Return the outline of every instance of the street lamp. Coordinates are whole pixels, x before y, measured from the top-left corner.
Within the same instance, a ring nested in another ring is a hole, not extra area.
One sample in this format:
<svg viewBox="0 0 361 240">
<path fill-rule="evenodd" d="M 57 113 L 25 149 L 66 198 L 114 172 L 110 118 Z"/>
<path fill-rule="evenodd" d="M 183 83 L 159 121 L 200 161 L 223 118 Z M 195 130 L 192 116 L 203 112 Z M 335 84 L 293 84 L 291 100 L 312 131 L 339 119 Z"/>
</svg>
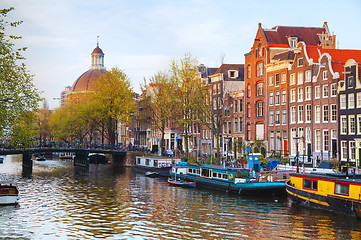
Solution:
<svg viewBox="0 0 361 240">
<path fill-rule="evenodd" d="M 300 136 L 299 138 L 297 134 L 293 139 L 296 141 L 296 172 L 299 173 L 299 160 L 298 151 L 298 147 Z"/>
</svg>

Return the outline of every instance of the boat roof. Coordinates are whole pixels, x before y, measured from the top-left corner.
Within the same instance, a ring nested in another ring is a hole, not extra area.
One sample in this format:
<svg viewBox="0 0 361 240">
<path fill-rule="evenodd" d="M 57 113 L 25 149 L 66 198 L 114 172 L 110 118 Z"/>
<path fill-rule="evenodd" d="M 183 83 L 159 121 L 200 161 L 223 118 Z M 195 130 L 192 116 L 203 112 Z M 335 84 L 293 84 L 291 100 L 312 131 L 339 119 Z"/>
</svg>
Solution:
<svg viewBox="0 0 361 240">
<path fill-rule="evenodd" d="M 221 170 L 229 170 L 233 171 L 242 170 L 247 170 L 249 169 L 242 168 L 238 168 L 227 166 L 211 164 L 204 164 L 200 165 L 188 164 L 190 166 L 197 166 L 203 168 L 207 168 Z"/>
<path fill-rule="evenodd" d="M 12 180 L 0 180 L 0 185 L 14 185 L 14 186 L 18 184 L 14 181 Z"/>
<path fill-rule="evenodd" d="M 293 173 L 290 175 L 303 176 L 313 178 L 320 178 L 337 181 L 354 182 L 361 183 L 361 174 L 348 174 L 348 176 L 346 176 L 346 173 L 318 173 L 312 172 L 310 173 Z"/>
</svg>

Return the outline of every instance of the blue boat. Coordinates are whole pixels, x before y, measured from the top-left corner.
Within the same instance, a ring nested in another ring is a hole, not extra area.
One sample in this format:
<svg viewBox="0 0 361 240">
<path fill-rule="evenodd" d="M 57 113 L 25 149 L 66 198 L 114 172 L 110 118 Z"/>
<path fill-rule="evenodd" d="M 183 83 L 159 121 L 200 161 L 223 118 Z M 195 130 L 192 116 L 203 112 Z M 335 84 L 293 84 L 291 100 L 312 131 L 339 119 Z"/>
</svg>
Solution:
<svg viewBox="0 0 361 240">
<path fill-rule="evenodd" d="M 197 186 L 202 186 L 212 188 L 225 190 L 228 192 L 232 192 L 240 194 L 255 195 L 285 195 L 286 184 L 285 180 L 275 180 L 273 176 L 269 173 L 256 173 L 249 169 L 229 167 L 217 165 L 204 164 L 202 165 L 191 165 L 189 164 L 185 166 L 177 166 L 177 177 L 189 181 L 195 181 Z M 173 177 L 175 169 L 173 167 L 171 174 Z"/>
</svg>

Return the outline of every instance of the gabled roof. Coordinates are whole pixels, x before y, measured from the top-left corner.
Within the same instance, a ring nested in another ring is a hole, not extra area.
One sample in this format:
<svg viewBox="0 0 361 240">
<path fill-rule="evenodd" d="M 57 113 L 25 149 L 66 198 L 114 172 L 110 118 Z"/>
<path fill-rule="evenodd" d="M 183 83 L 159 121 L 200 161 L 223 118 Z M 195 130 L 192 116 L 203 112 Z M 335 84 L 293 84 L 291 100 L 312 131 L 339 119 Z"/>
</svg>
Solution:
<svg viewBox="0 0 361 240">
<path fill-rule="evenodd" d="M 293 60 L 294 58 L 294 54 L 292 50 L 289 50 L 275 54 L 273 58 L 272 59 L 272 60 L 277 61 L 289 60 Z"/>
<path fill-rule="evenodd" d="M 214 74 L 223 73 L 224 79 L 225 80 L 239 81 L 243 81 L 244 79 L 244 64 L 222 64 Z M 238 77 L 236 78 L 229 78 L 228 73 L 229 70 L 234 70 L 238 71 Z"/>
<path fill-rule="evenodd" d="M 287 44 L 288 46 L 288 37 L 294 36 L 298 37 L 298 41 L 302 41 L 306 43 L 306 45 L 319 45 L 320 41 L 320 39 L 318 35 L 320 33 L 326 32 L 326 31 L 322 26 L 321 28 L 317 27 L 304 27 L 282 26 L 276 26 L 271 29 L 262 29 L 264 33 L 265 39 L 266 42 L 272 44 L 278 44 L 282 45 Z"/>
</svg>

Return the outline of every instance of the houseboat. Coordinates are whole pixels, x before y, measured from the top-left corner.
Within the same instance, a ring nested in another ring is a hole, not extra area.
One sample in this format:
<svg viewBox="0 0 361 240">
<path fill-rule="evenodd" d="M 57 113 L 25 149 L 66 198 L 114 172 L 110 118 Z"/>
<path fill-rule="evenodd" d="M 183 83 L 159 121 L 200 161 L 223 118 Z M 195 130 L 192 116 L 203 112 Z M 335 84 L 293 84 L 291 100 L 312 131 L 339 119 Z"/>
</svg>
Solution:
<svg viewBox="0 0 361 240">
<path fill-rule="evenodd" d="M 218 165 L 205 164 L 201 165 L 193 165 L 189 164 L 186 166 L 178 167 L 176 168 L 178 177 L 186 180 L 196 182 L 196 186 L 201 186 L 225 190 L 228 192 L 232 192 L 240 194 L 255 195 L 285 195 L 285 180 L 282 179 L 278 180 L 274 178 L 274 176 L 269 173 L 256 173 L 250 169 L 229 167 Z M 174 175 L 174 167 L 172 170 L 172 175 Z"/>
<path fill-rule="evenodd" d="M 148 176 L 152 176 L 152 177 L 156 176 L 163 177 L 169 177 L 170 175 L 170 171 L 172 167 L 172 163 L 174 163 L 174 159 L 170 158 L 150 156 L 137 156 L 135 162 L 134 167 L 136 171 L 144 173 Z M 181 160 L 177 159 L 177 163 Z"/>
<path fill-rule="evenodd" d="M 107 164 L 108 162 L 107 158 L 106 160 L 106 155 L 102 153 L 89 153 L 88 158 L 89 163 L 94 164 Z"/>
<path fill-rule="evenodd" d="M 5 180 L 0 180 L 0 205 L 10 205 L 17 204 L 19 199 L 19 193 L 17 185 L 15 181 Z"/>
<path fill-rule="evenodd" d="M 343 173 L 309 173 L 299 174 L 295 173 L 290 175 L 290 179 L 286 185 L 286 190 L 288 195 L 292 202 L 300 205 L 332 211 L 338 213 L 355 216 L 361 219 L 361 175 L 350 175 Z"/>
</svg>

